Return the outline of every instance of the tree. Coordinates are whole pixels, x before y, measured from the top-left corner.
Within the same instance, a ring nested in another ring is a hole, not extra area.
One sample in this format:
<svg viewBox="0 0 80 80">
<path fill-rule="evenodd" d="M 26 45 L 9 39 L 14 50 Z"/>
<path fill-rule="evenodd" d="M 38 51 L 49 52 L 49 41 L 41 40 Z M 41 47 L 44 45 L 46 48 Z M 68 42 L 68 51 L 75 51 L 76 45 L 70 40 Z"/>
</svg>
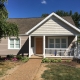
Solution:
<svg viewBox="0 0 80 80">
<path fill-rule="evenodd" d="M 45 13 L 40 16 L 42 17 L 46 17 L 50 14 Z"/>
<path fill-rule="evenodd" d="M 8 22 L 7 21 L 8 17 L 8 13 L 6 8 L 4 4 L 4 3 L 8 1 L 6 0 L 0 0 L 0 39 L 3 37 L 7 37 L 14 36 L 18 37 L 18 34 L 19 32 L 17 24 L 12 23 Z"/>
<path fill-rule="evenodd" d="M 80 20 L 80 14 L 77 12 L 74 13 L 74 15 L 70 9 L 70 12 L 67 12 L 60 10 L 56 11 L 55 13 L 62 17 L 63 16 L 71 16 L 77 28 L 78 27 L 79 29 L 80 26 L 80 22 L 79 24 Z"/>
</svg>

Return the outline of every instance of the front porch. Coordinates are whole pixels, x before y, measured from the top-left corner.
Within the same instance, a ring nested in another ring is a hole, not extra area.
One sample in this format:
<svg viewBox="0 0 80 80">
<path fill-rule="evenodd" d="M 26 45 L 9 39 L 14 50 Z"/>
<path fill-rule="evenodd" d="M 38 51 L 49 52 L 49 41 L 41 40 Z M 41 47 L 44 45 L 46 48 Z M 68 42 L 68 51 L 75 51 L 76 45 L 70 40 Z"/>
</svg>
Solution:
<svg viewBox="0 0 80 80">
<path fill-rule="evenodd" d="M 46 57 L 64 58 L 64 57 L 67 58 L 73 58 L 73 57 L 78 55 L 77 52 L 77 48 L 75 45 L 73 48 L 73 42 L 77 41 L 77 36 L 67 36 L 69 35 L 63 36 L 48 36 L 50 35 L 46 36 L 45 35 L 43 36 L 29 36 L 29 57 L 31 57 L 33 55 L 43 55 L 41 56 L 45 58 Z M 41 40 L 36 40 L 39 39 L 42 38 Z"/>
</svg>

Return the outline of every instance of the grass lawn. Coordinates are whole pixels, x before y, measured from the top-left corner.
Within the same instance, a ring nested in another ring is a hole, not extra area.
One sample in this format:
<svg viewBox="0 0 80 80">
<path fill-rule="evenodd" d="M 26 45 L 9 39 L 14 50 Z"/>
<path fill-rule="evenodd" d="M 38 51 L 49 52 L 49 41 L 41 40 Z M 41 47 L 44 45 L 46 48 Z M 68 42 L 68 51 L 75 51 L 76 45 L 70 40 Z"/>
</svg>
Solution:
<svg viewBox="0 0 80 80">
<path fill-rule="evenodd" d="M 66 65 L 64 65 L 57 63 L 50 63 L 45 67 L 48 67 L 48 70 L 45 70 L 43 74 L 42 75 L 43 80 L 80 80 L 80 68 L 71 67 Z"/>
<path fill-rule="evenodd" d="M 0 77 L 4 76 L 5 75 L 6 75 L 7 70 L 8 70 L 15 67 L 16 66 L 21 64 L 21 62 L 17 61 L 12 61 L 6 60 L 8 61 L 0 61 Z"/>
</svg>

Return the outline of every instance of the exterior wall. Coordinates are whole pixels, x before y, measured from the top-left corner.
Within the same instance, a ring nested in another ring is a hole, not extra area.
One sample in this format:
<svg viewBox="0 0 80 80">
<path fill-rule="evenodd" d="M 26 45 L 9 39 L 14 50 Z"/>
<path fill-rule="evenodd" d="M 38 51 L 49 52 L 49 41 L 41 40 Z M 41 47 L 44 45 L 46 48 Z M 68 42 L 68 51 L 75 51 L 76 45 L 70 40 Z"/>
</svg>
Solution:
<svg viewBox="0 0 80 80">
<path fill-rule="evenodd" d="M 15 55 L 20 54 L 25 55 L 23 54 L 29 53 L 29 45 L 28 36 L 19 36 L 21 40 L 21 45 L 20 43 L 21 46 L 20 47 L 22 48 L 18 49 L 8 49 L 8 36 L 6 39 L 4 38 L 1 39 L 0 44 L 0 55 L 6 55 L 11 54 Z"/>
<path fill-rule="evenodd" d="M 32 35 L 37 34 L 35 35 L 40 34 L 48 34 L 59 35 L 63 34 L 63 36 L 65 32 L 65 35 L 69 35 L 80 34 L 78 32 L 66 24 L 60 20 L 54 17 L 53 17 L 51 18 L 43 24 L 37 28 L 33 33 L 32 31 Z"/>
</svg>

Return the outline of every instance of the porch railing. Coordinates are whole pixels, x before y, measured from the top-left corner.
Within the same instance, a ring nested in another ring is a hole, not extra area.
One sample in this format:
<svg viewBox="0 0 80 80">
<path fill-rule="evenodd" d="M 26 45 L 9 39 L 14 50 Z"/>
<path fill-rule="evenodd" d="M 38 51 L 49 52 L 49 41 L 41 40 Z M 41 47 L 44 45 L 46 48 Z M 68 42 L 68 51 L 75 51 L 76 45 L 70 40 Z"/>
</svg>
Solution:
<svg viewBox="0 0 80 80">
<path fill-rule="evenodd" d="M 68 56 L 74 56 L 74 49 L 57 49 L 49 48 L 45 48 L 45 56 L 58 56 L 56 57 L 65 56 L 65 57 Z"/>
</svg>

